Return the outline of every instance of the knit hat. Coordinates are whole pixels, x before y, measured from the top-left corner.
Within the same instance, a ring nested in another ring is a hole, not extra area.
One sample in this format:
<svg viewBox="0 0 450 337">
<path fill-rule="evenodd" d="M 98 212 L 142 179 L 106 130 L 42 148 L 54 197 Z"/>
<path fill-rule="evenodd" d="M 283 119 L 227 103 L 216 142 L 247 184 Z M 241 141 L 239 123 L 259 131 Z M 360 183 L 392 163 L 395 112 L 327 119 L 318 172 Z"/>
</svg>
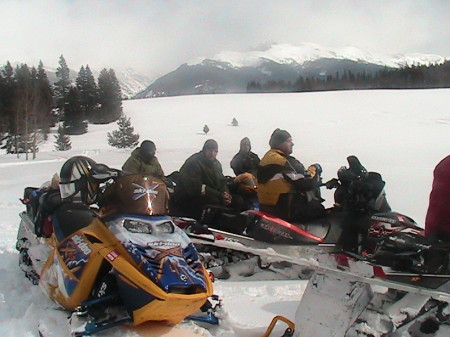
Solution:
<svg viewBox="0 0 450 337">
<path fill-rule="evenodd" d="M 217 150 L 218 148 L 218 143 L 213 139 L 208 139 L 204 144 L 202 151 L 213 150 Z"/>
<path fill-rule="evenodd" d="M 286 130 L 282 130 L 278 128 L 273 131 L 273 132 L 270 139 L 269 144 L 271 148 L 275 148 L 279 147 L 279 146 L 290 138 L 291 138 L 291 136 Z"/>
</svg>

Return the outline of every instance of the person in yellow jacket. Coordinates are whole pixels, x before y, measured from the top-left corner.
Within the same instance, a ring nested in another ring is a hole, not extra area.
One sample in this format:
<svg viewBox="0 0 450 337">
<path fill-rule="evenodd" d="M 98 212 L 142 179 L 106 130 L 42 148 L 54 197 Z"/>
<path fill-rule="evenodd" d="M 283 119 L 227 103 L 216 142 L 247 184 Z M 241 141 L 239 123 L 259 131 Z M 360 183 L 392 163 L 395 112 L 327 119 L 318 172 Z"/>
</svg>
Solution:
<svg viewBox="0 0 450 337">
<path fill-rule="evenodd" d="M 303 164 L 291 155 L 293 151 L 294 144 L 291 135 L 285 130 L 276 128 L 272 134 L 269 143 L 271 148 L 264 156 L 259 164 L 257 172 L 257 180 L 258 182 L 257 193 L 261 211 L 270 213 L 289 221 L 302 220 L 306 220 L 324 215 L 325 209 L 321 203 L 323 200 L 320 196 L 319 187 L 321 183 L 320 175 L 322 170 L 319 164 L 311 165 L 306 171 Z"/>
</svg>

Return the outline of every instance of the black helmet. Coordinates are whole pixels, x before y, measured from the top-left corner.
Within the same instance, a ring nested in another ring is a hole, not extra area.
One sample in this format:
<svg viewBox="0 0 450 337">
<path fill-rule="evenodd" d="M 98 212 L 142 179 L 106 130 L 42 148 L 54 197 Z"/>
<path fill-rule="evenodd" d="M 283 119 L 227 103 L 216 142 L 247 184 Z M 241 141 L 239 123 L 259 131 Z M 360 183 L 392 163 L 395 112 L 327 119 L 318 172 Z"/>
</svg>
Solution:
<svg viewBox="0 0 450 337">
<path fill-rule="evenodd" d="M 60 186 L 59 184 L 61 198 L 66 201 L 76 201 L 84 203 L 88 205 L 95 203 L 97 197 L 98 183 L 91 179 L 90 174 L 91 167 L 97 163 L 93 160 L 84 156 L 76 156 L 67 160 L 61 168 L 60 177 Z"/>
</svg>

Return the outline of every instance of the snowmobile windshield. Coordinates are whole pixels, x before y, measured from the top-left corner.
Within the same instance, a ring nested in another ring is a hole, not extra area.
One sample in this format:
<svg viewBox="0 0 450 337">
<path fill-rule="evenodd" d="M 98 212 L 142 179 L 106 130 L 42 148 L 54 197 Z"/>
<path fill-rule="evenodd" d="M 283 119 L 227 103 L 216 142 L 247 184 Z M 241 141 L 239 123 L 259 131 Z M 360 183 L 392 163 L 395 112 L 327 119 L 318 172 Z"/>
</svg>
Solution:
<svg viewBox="0 0 450 337">
<path fill-rule="evenodd" d="M 120 177 L 116 179 L 114 183 L 107 192 L 109 201 L 106 207 L 111 209 L 105 213 L 107 214 L 115 212 L 130 214 L 153 215 L 164 215 L 168 214 L 168 192 L 166 186 L 162 180 L 153 177 L 140 174 L 133 174 Z"/>
</svg>

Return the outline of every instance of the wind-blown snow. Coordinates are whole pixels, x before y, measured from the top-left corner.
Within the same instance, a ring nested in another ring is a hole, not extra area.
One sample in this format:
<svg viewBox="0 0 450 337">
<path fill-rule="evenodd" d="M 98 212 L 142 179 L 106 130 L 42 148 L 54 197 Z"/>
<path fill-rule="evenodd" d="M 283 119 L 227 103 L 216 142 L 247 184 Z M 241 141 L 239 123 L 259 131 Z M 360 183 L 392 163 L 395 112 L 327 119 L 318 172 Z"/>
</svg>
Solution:
<svg viewBox="0 0 450 337">
<path fill-rule="evenodd" d="M 437 63 L 441 63 L 446 59 L 442 56 L 433 54 L 423 54 L 413 53 L 407 54 L 387 55 L 366 52 L 358 48 L 354 47 L 331 48 L 312 43 L 304 43 L 298 46 L 287 44 L 278 44 L 272 45 L 265 50 L 255 50 L 243 52 L 224 51 L 211 58 L 214 60 L 230 63 L 233 67 L 256 66 L 264 59 L 268 59 L 281 64 L 286 64 L 295 63 L 302 64 L 307 61 L 312 61 L 323 58 L 342 59 L 346 59 L 358 62 L 372 63 L 395 68 L 410 65 L 425 65 Z M 191 66 L 202 62 L 206 58 L 198 57 L 188 62 Z"/>
<path fill-rule="evenodd" d="M 143 140 L 150 139 L 156 142 L 158 157 L 166 174 L 178 169 L 187 157 L 200 150 L 206 138 L 215 138 L 219 144 L 219 158 L 226 174 L 233 174 L 228 163 L 238 150 L 240 139 L 247 135 L 252 140 L 252 150 L 262 156 L 268 149 L 268 140 L 274 128 L 278 127 L 289 130 L 295 143 L 293 154 L 306 165 L 317 162 L 323 166 L 323 180 L 335 177 L 338 168 L 346 163 L 347 155 L 357 155 L 368 170 L 380 172 L 386 182 L 387 197 L 393 209 L 413 217 L 423 227 L 432 180 L 432 172 L 435 165 L 450 152 L 450 89 L 433 90 L 351 91 L 312 93 L 187 96 L 141 100 L 123 101 L 124 111 Z M 0 276 L 0 335 L 7 337 L 37 337 L 38 320 L 45 319 L 47 329 L 59 337 L 64 336 L 63 324 L 67 313 L 52 309 L 56 306 L 24 277 L 18 266 L 18 255 L 14 247 L 19 221 L 18 213 L 24 209 L 19 200 L 25 186 L 39 186 L 58 172 L 66 159 L 74 155 L 84 155 L 113 167 L 120 168 L 132 150 L 114 149 L 107 144 L 106 133 L 118 128 L 114 123 L 109 125 L 89 125 L 89 134 L 71 137 L 73 149 L 66 152 L 53 152 L 54 138 L 51 134 L 48 142 L 41 145 L 36 160 L 25 161 L 24 156 L 0 155 Z M 273 278 L 272 274 L 259 274 L 247 278 L 234 276 L 228 281 L 215 281 L 215 292 L 223 297 L 224 311 L 222 324 L 208 331 L 189 323 L 182 323 L 180 331 L 194 331 L 203 336 L 240 337 L 261 336 L 273 317 L 280 314 L 294 321 L 296 309 L 306 285 L 305 281 L 261 280 L 263 276 Z M 134 337 L 143 335 L 120 328 L 100 335 L 118 337 Z M 332 194 L 323 190 L 327 206 L 332 205 Z M 211 131 L 205 136 L 201 130 L 206 123 Z M 239 127 L 229 126 L 234 117 L 239 121 Z"/>
</svg>

